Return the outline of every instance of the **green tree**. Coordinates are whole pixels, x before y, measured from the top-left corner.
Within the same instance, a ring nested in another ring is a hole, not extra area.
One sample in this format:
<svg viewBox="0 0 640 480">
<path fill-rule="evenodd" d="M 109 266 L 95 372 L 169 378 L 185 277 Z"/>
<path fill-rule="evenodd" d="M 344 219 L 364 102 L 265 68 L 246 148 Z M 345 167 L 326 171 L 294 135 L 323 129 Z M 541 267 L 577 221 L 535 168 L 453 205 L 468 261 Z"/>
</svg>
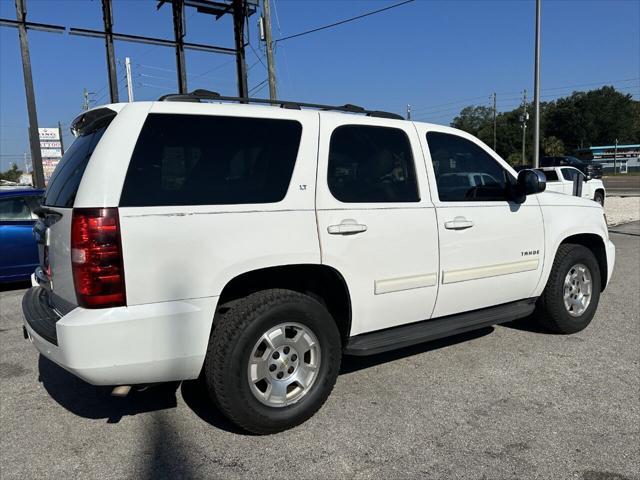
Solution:
<svg viewBox="0 0 640 480">
<path fill-rule="evenodd" d="M 521 153 L 516 153 L 514 152 L 509 155 L 506 160 L 511 166 L 518 166 L 522 165 L 522 157 Z"/>
<path fill-rule="evenodd" d="M 13 163 L 10 169 L 9 169 L 4 172 L 0 172 L 0 180 L 6 180 L 12 182 L 18 182 L 22 174 L 22 170 L 18 169 L 17 164 Z"/>
<path fill-rule="evenodd" d="M 492 142 L 493 136 L 493 109 L 483 106 L 468 106 L 461 110 L 460 114 L 454 118 L 451 124 L 454 127 L 465 131 L 481 139 L 486 143 Z"/>
<path fill-rule="evenodd" d="M 612 87 L 604 87 L 587 92 L 575 92 L 571 95 L 554 101 L 541 103 L 541 137 L 548 139 L 542 143 L 542 151 L 547 154 L 570 154 L 579 148 L 594 145 L 608 145 L 618 139 L 619 143 L 640 143 L 640 102 L 633 100 L 632 96 L 617 91 Z M 521 159 L 522 145 L 522 125 L 521 121 L 522 107 L 520 106 L 510 111 L 502 112 L 497 115 L 496 128 L 497 143 L 496 152 L 504 158 L 515 161 L 516 155 Z M 493 111 L 490 107 L 472 105 L 462 109 L 450 125 L 474 135 L 493 147 Z M 532 163 L 533 145 L 533 122 L 529 120 L 526 132 L 526 163 Z M 533 112 L 533 105 L 528 105 L 528 111 Z"/>
<path fill-rule="evenodd" d="M 542 144 L 543 154 L 547 156 L 561 156 L 565 154 L 564 142 L 558 138 L 554 136 L 550 136 L 542 139 Z"/>
<path fill-rule="evenodd" d="M 554 136 L 562 140 L 568 151 L 592 145 L 602 145 L 611 144 L 617 138 L 620 143 L 638 143 L 640 139 L 639 102 L 633 100 L 632 95 L 620 93 L 610 86 L 606 86 L 599 89 L 586 92 L 575 92 L 568 97 L 559 99 L 552 103 L 546 114 L 544 136 Z"/>
</svg>

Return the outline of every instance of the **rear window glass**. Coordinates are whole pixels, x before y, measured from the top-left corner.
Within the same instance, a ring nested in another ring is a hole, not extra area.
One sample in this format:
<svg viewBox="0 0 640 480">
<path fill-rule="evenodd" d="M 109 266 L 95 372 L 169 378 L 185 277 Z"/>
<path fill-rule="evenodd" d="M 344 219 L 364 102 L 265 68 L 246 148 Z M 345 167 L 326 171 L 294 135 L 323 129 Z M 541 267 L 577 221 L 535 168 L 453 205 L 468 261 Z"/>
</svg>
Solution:
<svg viewBox="0 0 640 480">
<path fill-rule="evenodd" d="M 73 207 L 78 188 L 86 167 L 93 152 L 109 124 L 115 116 L 115 111 L 112 116 L 102 118 L 93 128 L 89 128 L 76 138 L 72 144 L 67 150 L 55 169 L 53 174 L 48 184 L 43 203 L 48 206 L 65 207 Z"/>
<path fill-rule="evenodd" d="M 286 195 L 294 167 L 301 137 L 302 127 L 298 121 L 221 116 L 162 114 L 150 114 L 145 122 L 130 162 L 120 201 L 121 206 L 217 205 L 226 204 L 271 203 L 281 201 Z"/>
</svg>

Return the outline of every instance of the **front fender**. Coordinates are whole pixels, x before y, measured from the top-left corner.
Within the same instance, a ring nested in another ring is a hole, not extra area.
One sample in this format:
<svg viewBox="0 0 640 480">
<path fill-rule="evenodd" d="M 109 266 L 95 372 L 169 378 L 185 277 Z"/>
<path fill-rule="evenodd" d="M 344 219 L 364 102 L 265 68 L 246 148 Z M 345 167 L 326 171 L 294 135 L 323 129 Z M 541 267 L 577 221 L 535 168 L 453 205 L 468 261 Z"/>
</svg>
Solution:
<svg viewBox="0 0 640 480">
<path fill-rule="evenodd" d="M 578 200 L 578 205 L 541 205 L 542 210 L 545 240 L 545 255 L 543 261 L 543 268 L 540 280 L 532 296 L 541 295 L 549 277 L 558 248 L 563 243 L 568 239 L 577 235 L 597 237 L 607 255 L 605 275 L 610 278 L 613 260 L 609 258 L 610 243 L 602 208 L 598 206 L 585 205 L 586 202 L 593 203 L 589 200 L 585 200 L 574 197 L 563 196 L 568 198 Z"/>
</svg>

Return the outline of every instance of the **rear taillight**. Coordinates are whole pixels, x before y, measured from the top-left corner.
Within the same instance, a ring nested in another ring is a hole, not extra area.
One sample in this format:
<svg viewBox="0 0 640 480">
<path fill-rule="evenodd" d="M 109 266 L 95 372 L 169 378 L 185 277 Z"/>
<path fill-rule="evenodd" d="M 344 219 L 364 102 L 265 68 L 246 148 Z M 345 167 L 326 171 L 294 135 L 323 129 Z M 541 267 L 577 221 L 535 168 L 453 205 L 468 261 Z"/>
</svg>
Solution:
<svg viewBox="0 0 640 480">
<path fill-rule="evenodd" d="M 71 241 L 71 255 L 73 276 L 78 305 L 87 308 L 98 308 L 122 306 L 126 305 L 124 274 L 119 219 L 117 208 L 81 208 L 73 210 Z"/>
</svg>

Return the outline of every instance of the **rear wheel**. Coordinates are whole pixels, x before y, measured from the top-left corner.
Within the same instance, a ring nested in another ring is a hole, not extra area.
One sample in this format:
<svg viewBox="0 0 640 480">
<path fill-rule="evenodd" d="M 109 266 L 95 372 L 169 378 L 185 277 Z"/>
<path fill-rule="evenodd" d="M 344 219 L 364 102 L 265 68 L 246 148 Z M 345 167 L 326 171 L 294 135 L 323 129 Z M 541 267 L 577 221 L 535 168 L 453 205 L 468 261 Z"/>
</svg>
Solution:
<svg viewBox="0 0 640 480">
<path fill-rule="evenodd" d="M 594 200 L 602 206 L 604 206 L 604 195 L 601 191 L 597 191 L 594 195 Z"/>
<path fill-rule="evenodd" d="M 558 249 L 546 287 L 538 302 L 536 314 L 537 320 L 544 328 L 553 332 L 567 334 L 582 331 L 591 321 L 597 308 L 601 287 L 599 265 L 593 253 L 587 248 L 581 245 L 569 244 L 563 244 Z"/>
<path fill-rule="evenodd" d="M 309 418 L 322 406 L 335 384 L 341 360 L 341 340 L 336 324 L 324 306 L 311 297 L 290 290 L 272 289 L 255 293 L 235 302 L 218 318 L 205 363 L 205 379 L 209 392 L 223 413 L 235 423 L 249 431 L 261 434 L 274 433 L 297 425 Z"/>
</svg>

